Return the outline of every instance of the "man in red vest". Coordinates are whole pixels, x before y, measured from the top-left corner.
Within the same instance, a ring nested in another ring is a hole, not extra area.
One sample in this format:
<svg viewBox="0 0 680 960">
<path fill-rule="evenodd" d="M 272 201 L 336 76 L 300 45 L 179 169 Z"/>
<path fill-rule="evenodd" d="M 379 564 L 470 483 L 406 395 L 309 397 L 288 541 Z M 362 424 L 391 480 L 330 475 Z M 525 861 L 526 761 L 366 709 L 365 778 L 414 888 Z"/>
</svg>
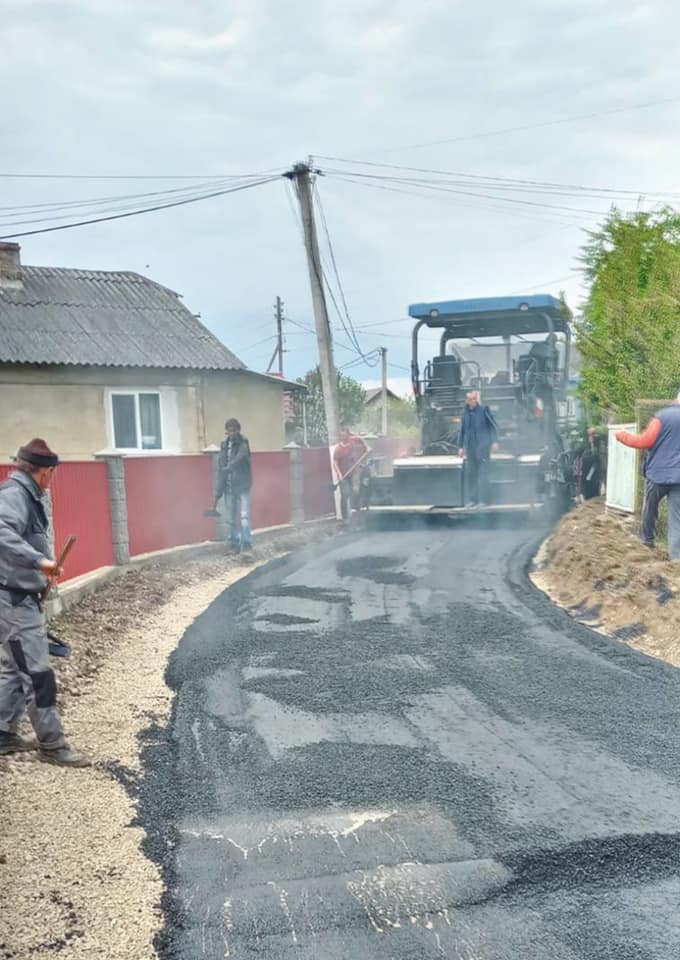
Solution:
<svg viewBox="0 0 680 960">
<path fill-rule="evenodd" d="M 333 466 L 340 489 L 341 499 L 341 511 L 343 522 L 348 522 L 350 515 L 350 509 L 355 510 L 359 508 L 360 499 L 360 472 L 358 468 L 359 463 L 365 459 L 369 449 L 361 437 L 351 434 L 350 429 L 344 426 L 340 428 L 339 441 L 335 448 L 333 455 Z"/>
</svg>

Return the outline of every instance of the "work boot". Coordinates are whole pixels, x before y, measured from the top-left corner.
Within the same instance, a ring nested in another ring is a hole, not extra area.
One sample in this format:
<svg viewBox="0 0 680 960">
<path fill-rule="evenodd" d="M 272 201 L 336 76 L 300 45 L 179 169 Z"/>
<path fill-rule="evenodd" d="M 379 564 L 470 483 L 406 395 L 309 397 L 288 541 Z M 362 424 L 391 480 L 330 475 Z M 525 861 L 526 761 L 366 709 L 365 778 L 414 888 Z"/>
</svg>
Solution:
<svg viewBox="0 0 680 960">
<path fill-rule="evenodd" d="M 254 556 L 251 547 L 243 547 L 241 553 L 240 559 L 243 564 L 248 565 L 252 564 L 254 561 Z"/>
<path fill-rule="evenodd" d="M 0 731 L 0 755 L 7 755 L 20 752 L 34 751 L 38 749 L 38 742 L 33 738 L 27 738 L 15 732 L 10 732 Z"/>
<path fill-rule="evenodd" d="M 54 749 L 39 748 L 39 758 L 42 762 L 67 767 L 82 768 L 91 766 L 92 762 L 88 757 L 72 749 L 67 743 L 62 746 Z"/>
</svg>

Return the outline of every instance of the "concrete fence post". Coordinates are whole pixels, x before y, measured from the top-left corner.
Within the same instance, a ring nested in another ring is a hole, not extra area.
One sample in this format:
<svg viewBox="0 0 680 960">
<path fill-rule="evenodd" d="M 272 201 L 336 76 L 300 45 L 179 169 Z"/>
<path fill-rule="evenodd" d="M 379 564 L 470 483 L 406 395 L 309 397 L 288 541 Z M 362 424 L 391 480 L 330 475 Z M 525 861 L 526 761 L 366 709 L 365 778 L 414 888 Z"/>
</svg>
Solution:
<svg viewBox="0 0 680 960">
<path fill-rule="evenodd" d="M 96 458 L 106 462 L 108 471 L 109 502 L 110 506 L 113 555 L 115 565 L 123 565 L 129 563 L 130 557 L 129 534 L 124 459 L 119 455 L 103 455 Z"/>
<path fill-rule="evenodd" d="M 302 525 L 305 521 L 304 500 L 304 462 L 302 449 L 292 447 L 288 449 L 289 454 L 290 518 L 292 524 L 296 526 Z"/>
</svg>

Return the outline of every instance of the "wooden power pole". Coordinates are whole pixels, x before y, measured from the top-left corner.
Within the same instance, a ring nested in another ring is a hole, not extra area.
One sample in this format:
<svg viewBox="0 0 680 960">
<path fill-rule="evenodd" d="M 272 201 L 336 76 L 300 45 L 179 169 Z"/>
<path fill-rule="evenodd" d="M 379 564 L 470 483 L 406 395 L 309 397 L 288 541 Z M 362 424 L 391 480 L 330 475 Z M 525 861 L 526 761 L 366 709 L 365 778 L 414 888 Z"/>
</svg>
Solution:
<svg viewBox="0 0 680 960">
<path fill-rule="evenodd" d="M 286 175 L 295 185 L 300 207 L 302 225 L 309 272 L 319 356 L 324 405 L 329 445 L 337 444 L 339 431 L 339 411 L 336 370 L 333 358 L 331 332 L 326 302 L 312 199 L 312 176 L 314 172 L 307 163 L 298 163 Z"/>
<path fill-rule="evenodd" d="M 283 339 L 283 302 L 279 296 L 276 296 L 275 315 L 277 327 L 277 343 L 271 358 L 266 373 L 270 372 L 275 360 L 278 358 L 278 374 L 283 377 L 283 356 L 284 352 Z"/>
<path fill-rule="evenodd" d="M 381 356 L 382 396 L 382 435 L 387 437 L 388 427 L 388 399 L 387 376 L 387 348 L 381 346 L 380 351 Z"/>
</svg>

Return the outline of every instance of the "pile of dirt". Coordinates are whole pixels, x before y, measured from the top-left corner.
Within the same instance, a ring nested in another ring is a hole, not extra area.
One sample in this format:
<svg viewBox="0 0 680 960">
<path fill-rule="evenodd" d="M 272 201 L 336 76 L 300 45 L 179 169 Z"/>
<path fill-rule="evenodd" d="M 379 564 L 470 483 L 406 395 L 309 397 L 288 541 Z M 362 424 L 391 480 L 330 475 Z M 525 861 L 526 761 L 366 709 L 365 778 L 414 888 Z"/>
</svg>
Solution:
<svg viewBox="0 0 680 960">
<path fill-rule="evenodd" d="M 680 563 L 670 561 L 665 547 L 645 548 L 636 537 L 637 526 L 634 519 L 605 512 L 604 501 L 599 498 L 581 505 L 565 516 L 537 555 L 532 576 L 534 583 L 577 619 L 646 653 L 680 667 L 680 639 L 677 628 L 680 611 Z"/>
</svg>

